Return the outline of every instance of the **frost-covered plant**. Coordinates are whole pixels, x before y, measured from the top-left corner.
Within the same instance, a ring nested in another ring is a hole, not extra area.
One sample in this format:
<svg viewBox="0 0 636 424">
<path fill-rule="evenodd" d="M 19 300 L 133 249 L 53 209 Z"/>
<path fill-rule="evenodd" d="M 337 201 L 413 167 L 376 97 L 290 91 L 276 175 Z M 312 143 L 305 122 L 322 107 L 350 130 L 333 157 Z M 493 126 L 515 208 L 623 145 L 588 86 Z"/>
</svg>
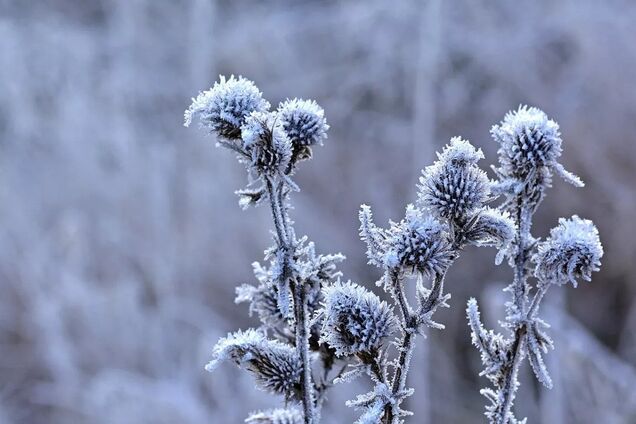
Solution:
<svg viewBox="0 0 636 424">
<path fill-rule="evenodd" d="M 516 111 L 508 113 L 500 124 L 492 127 L 491 134 L 499 146 L 499 167 L 494 168 L 499 180 L 493 186 L 493 193 L 505 195 L 505 199 L 497 210 L 492 209 L 483 215 L 495 239 L 507 238 L 506 253 L 514 273 L 513 281 L 505 290 L 511 293 L 512 299 L 506 304 L 507 314 L 504 326 L 511 332 L 508 337 L 483 327 L 476 299 L 469 299 L 467 313 L 472 335 L 472 342 L 479 349 L 484 368 L 481 374 L 487 377 L 495 387 L 480 391 L 490 402 L 486 409 L 486 415 L 491 423 L 501 424 L 525 422 L 514 417 L 512 407 L 519 384 L 518 373 L 523 359 L 527 357 L 535 376 L 544 386 L 551 388 L 552 382 L 542 357 L 554 344 L 544 330 L 549 325 L 538 317 L 538 310 L 545 293 L 552 284 L 561 285 L 571 282 L 576 286 L 578 278 L 590 280 L 592 271 L 598 271 L 603 252 L 597 229 L 591 221 L 574 216 L 570 219 L 561 218 L 546 240 L 541 242 L 530 234 L 533 215 L 551 184 L 552 174 L 556 173 L 575 186 L 580 187 L 584 185 L 578 177 L 565 170 L 558 160 L 562 152 L 562 143 L 558 124 L 537 108 L 522 106 Z M 533 288 L 528 280 L 533 274 L 538 280 Z M 514 226 L 514 234 L 509 233 Z"/>
<path fill-rule="evenodd" d="M 221 78 L 211 89 L 198 95 L 185 113 L 185 126 L 189 126 L 195 118 L 199 118 L 201 126 L 215 134 L 219 145 L 235 152 L 248 171 L 249 183 L 247 188 L 237 191 L 240 206 L 244 208 L 264 202 L 269 203 L 274 223 L 274 245 L 265 251 L 266 267 L 258 263 L 253 264 L 257 284 L 238 286 L 236 302 L 248 302 L 250 314 L 255 311 L 261 322 L 261 328 L 235 332 L 219 340 L 212 353 L 212 359 L 205 369 L 211 371 L 223 360 L 229 360 L 253 374 L 259 386 L 267 391 L 285 396 L 285 407 L 252 414 L 246 421 L 252 423 L 283 424 L 313 424 L 319 422 L 319 410 L 326 390 L 333 382 L 330 372 L 336 360 L 336 351 L 319 344 L 320 324 L 309 322 L 322 301 L 322 289 L 339 276 L 335 265 L 345 258 L 341 255 L 316 255 L 314 245 L 305 237 L 297 237 L 288 213 L 290 193 L 299 189 L 291 178 L 299 162 L 311 157 L 311 146 L 323 144 L 328 127 L 323 110 L 315 102 L 295 99 L 286 101 L 275 111 L 270 111 L 270 106 L 254 83 L 242 77 Z M 322 371 L 316 378 L 311 371 L 320 367 Z"/>
<path fill-rule="evenodd" d="M 378 285 L 391 295 L 398 313 L 394 316 L 393 309 L 365 288 L 352 284 L 337 284 L 325 289 L 323 307 L 318 314 L 323 323 L 321 340 L 334 349 L 337 355 L 352 360 L 350 368 L 338 381 L 347 381 L 363 374 L 369 375 L 375 387 L 369 392 L 361 395 L 346 404 L 363 411 L 357 424 L 400 423 L 410 413 L 401 407 L 403 400 L 412 394 L 413 390 L 407 386 L 407 376 L 416 336 L 428 327 L 442 329 L 443 325 L 432 320 L 432 316 L 438 307 L 447 307 L 450 294 L 444 294 L 444 280 L 447 270 L 466 245 L 494 245 L 505 250 L 509 246 L 515 230 L 509 216 L 484 206 L 490 199 L 490 182 L 476 164 L 483 156 L 482 152 L 460 138 L 453 138 L 438 156 L 438 161 L 424 170 L 419 187 L 418 206 L 407 205 L 404 219 L 398 222 L 390 222 L 386 230 L 374 224 L 370 207 L 362 205 L 360 212 L 360 236 L 366 244 L 369 263 L 381 269 L 383 273 Z M 406 284 L 415 279 L 416 289 L 415 307 L 411 306 L 406 294 Z M 389 339 L 398 329 L 392 344 L 396 347 L 395 352 L 390 350 Z M 431 280 L 431 288 L 425 288 L 424 280 Z"/>
</svg>

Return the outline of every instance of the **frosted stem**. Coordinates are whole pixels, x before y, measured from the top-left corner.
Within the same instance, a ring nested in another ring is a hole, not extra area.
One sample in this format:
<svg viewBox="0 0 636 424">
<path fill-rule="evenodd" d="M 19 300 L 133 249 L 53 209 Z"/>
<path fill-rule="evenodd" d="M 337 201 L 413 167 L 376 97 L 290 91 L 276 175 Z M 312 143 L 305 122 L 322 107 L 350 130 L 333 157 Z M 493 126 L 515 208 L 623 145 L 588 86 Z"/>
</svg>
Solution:
<svg viewBox="0 0 636 424">
<path fill-rule="evenodd" d="M 314 399 L 309 352 L 309 340 L 307 303 L 305 285 L 301 282 L 292 282 L 293 286 L 295 327 L 295 339 L 296 351 L 302 366 L 302 370 L 300 378 L 301 390 L 301 400 L 303 408 L 305 424 L 315 424 Z M 276 231 L 279 247 L 284 252 L 283 261 L 283 268 L 288 269 L 291 259 L 290 254 L 291 247 L 289 238 L 292 233 L 287 218 L 286 207 L 284 203 L 284 189 L 282 181 L 275 189 L 271 179 L 266 179 L 266 185 Z"/>
<path fill-rule="evenodd" d="M 527 295 L 528 287 L 527 283 L 528 273 L 527 267 L 528 255 L 528 241 L 530 237 L 531 217 L 524 200 L 524 193 L 518 194 L 516 216 L 518 249 L 514 259 L 514 277 L 512 285 L 512 293 L 515 315 L 520 319 L 525 317 L 527 306 Z M 505 424 L 509 422 L 512 408 L 518 385 L 518 370 L 524 355 L 526 324 L 522 324 L 515 330 L 513 342 L 510 349 L 511 360 L 510 365 L 503 370 L 504 376 L 504 383 L 502 389 L 503 400 L 500 406 L 501 412 L 498 416 L 500 420 L 496 424 Z"/>
</svg>

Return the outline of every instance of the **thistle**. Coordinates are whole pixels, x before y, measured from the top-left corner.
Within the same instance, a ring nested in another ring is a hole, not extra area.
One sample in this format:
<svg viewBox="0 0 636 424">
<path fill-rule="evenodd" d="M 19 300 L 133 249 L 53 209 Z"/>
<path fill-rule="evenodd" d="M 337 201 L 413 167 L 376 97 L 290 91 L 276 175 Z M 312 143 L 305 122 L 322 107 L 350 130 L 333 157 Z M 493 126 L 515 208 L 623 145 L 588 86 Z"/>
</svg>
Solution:
<svg viewBox="0 0 636 424">
<path fill-rule="evenodd" d="M 244 284 L 237 289 L 237 303 L 249 303 L 249 312 L 257 314 L 261 322 L 260 328 L 233 333 L 221 339 L 213 349 L 212 360 L 205 368 L 211 372 L 223 359 L 230 360 L 253 375 L 261 388 L 284 397 L 286 401 L 285 407 L 252 414 L 246 422 L 280 424 L 317 424 L 325 391 L 336 377 L 329 374 L 337 359 L 335 351 L 318 345 L 319 326 L 309 320 L 321 304 L 323 288 L 340 275 L 335 265 L 345 258 L 341 255 L 316 255 L 314 244 L 305 237 L 297 237 L 289 215 L 289 195 L 299 189 L 291 177 L 299 162 L 310 157 L 309 146 L 322 144 L 328 128 L 321 108 L 313 101 L 289 100 L 276 111 L 269 111 L 270 106 L 254 83 L 242 77 L 221 78 L 211 89 L 198 95 L 185 113 L 185 126 L 189 126 L 195 118 L 199 118 L 201 126 L 215 134 L 219 145 L 235 152 L 248 171 L 248 188 L 237 191 L 240 207 L 246 208 L 268 202 L 274 222 L 274 245 L 265 251 L 267 265 L 253 264 L 257 285 Z M 312 374 L 312 368 L 323 368 L 318 378 Z"/>
<path fill-rule="evenodd" d="M 591 221 L 574 216 L 570 219 L 560 219 L 557 227 L 551 230 L 549 237 L 541 243 L 530 234 L 533 215 L 545 195 L 555 172 L 577 188 L 584 185 L 579 178 L 565 170 L 558 160 L 562 153 L 562 143 L 558 124 L 539 109 L 522 106 L 517 111 L 509 112 L 500 124 L 493 126 L 491 133 L 495 141 L 499 143 L 499 167 L 495 168 L 499 181 L 493 184 L 493 193 L 504 195 L 504 200 L 497 210 L 483 211 L 481 220 L 491 230 L 474 230 L 489 233 L 491 241 L 502 245 L 514 273 L 514 280 L 505 290 L 511 293 L 512 299 L 506 304 L 507 314 L 504 326 L 511 332 L 508 337 L 483 327 L 476 299 L 470 299 L 467 308 L 467 315 L 472 335 L 472 342 L 479 349 L 484 368 L 481 374 L 489 379 L 494 387 L 480 391 L 490 402 L 486 409 L 486 415 L 491 423 L 498 424 L 526 422 L 515 418 L 512 410 L 516 393 L 519 387 L 518 374 L 521 363 L 527 357 L 536 378 L 547 388 L 552 388 L 552 381 L 542 357 L 553 347 L 553 342 L 544 330 L 549 326 L 537 316 L 542 299 L 552 284 L 561 285 L 571 282 L 575 287 L 578 278 L 590 281 L 592 271 L 598 271 L 603 251 L 596 228 Z M 534 275 L 538 283 L 532 288 L 528 279 Z"/>
<path fill-rule="evenodd" d="M 403 219 L 398 222 L 390 222 L 388 228 L 380 228 L 374 223 L 371 208 L 362 204 L 359 215 L 361 239 L 366 243 L 369 264 L 379 267 L 383 274 L 378 283 L 393 298 L 394 308 L 400 312 L 392 318 L 391 308 L 366 289 L 350 284 L 338 285 L 325 289 L 325 302 L 320 314 L 323 323 L 321 340 L 336 349 L 337 355 L 350 357 L 354 362 L 339 381 L 348 381 L 366 373 L 374 384 L 373 390 L 356 398 L 346 404 L 363 411 L 357 424 L 387 423 L 396 424 L 411 413 L 401 407 L 403 401 L 414 392 L 407 385 L 407 377 L 416 337 L 427 328 L 444 329 L 443 325 L 433 320 L 433 315 L 439 307 L 448 307 L 450 295 L 443 292 L 446 272 L 468 244 L 480 246 L 495 245 L 505 252 L 515 231 L 507 215 L 495 211 L 485 206 L 489 199 L 490 182 L 477 164 L 484 155 L 467 141 L 456 137 L 438 155 L 438 161 L 425 169 L 419 185 L 419 206 L 408 205 Z M 409 302 L 404 286 L 415 279 L 417 298 Z M 383 341 L 394 331 L 393 321 L 399 322 L 399 333 L 392 344 L 396 351 Z M 425 287 L 425 281 L 430 281 L 430 288 Z"/>
</svg>

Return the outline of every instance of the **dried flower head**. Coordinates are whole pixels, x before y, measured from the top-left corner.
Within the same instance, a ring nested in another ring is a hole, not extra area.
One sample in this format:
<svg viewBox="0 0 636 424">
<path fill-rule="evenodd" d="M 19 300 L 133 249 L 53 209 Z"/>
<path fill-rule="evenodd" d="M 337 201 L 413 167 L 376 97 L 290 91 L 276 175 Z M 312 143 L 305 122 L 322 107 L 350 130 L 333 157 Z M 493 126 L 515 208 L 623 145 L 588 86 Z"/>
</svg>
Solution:
<svg viewBox="0 0 636 424">
<path fill-rule="evenodd" d="M 262 332 L 252 329 L 244 331 L 238 331 L 220 339 L 213 349 L 213 358 L 206 366 L 206 370 L 213 371 L 222 360 L 232 360 L 240 367 L 245 369 L 254 375 L 259 386 L 264 389 L 276 394 L 283 394 L 287 399 L 297 396 L 300 378 L 301 364 L 294 348 L 279 341 L 267 339 Z"/>
<path fill-rule="evenodd" d="M 521 106 L 515 111 L 508 112 L 501 123 L 492 127 L 491 132 L 492 138 L 500 144 L 498 152 L 500 166 L 496 169 L 504 179 L 511 179 L 525 182 L 529 177 L 539 178 L 541 184 L 549 185 L 551 171 L 558 173 L 567 181 L 576 186 L 583 186 L 582 180 L 565 170 L 557 161 L 562 152 L 562 142 L 558 123 L 548 118 L 546 114 L 538 108 L 525 106 Z"/>
<path fill-rule="evenodd" d="M 228 139 L 237 139 L 241 137 L 241 127 L 247 117 L 253 112 L 266 112 L 271 105 L 262 98 L 262 94 L 253 82 L 240 76 L 236 78 L 232 75 L 228 80 L 222 75 L 211 89 L 200 93 L 197 97 L 192 99 L 192 103 L 184 114 L 184 126 L 189 126 L 195 116 L 199 116 L 201 125 L 210 129 L 219 135 Z"/>
<path fill-rule="evenodd" d="M 282 408 L 256 412 L 251 414 L 245 421 L 246 423 L 261 424 L 305 424 L 303 413 L 298 407 L 289 408 L 283 409 Z"/>
<path fill-rule="evenodd" d="M 437 217 L 461 222 L 466 220 L 488 200 L 489 192 L 489 181 L 485 173 L 477 165 L 477 161 L 484 157 L 480 149 L 476 149 L 467 141 L 455 136 L 438 156 L 438 161 L 424 170 L 423 175 L 420 179 L 419 194 L 419 202 Z"/>
<path fill-rule="evenodd" d="M 411 273 L 419 273 L 426 277 L 430 277 L 445 270 L 452 263 L 453 254 L 443 225 L 431 217 L 424 218 L 421 211 L 409 204 L 406 209 L 405 219 L 398 223 L 393 223 L 389 232 L 391 236 L 387 242 L 384 263 L 388 269 L 393 270 L 405 271 Z"/>
<path fill-rule="evenodd" d="M 326 343 L 335 350 L 337 356 L 346 356 L 361 353 L 368 353 L 380 347 L 384 339 L 388 337 L 396 330 L 397 322 L 391 307 L 385 302 L 380 300 L 378 296 L 358 285 L 350 282 L 344 283 L 339 282 L 327 287 L 323 290 L 324 300 L 324 305 L 322 310 L 323 318 L 321 336 L 321 343 Z"/>
<path fill-rule="evenodd" d="M 324 111 L 315 101 L 311 100 L 294 99 L 288 100 L 280 104 L 278 111 L 284 130 L 293 144 L 298 145 L 312 145 L 321 144 L 327 137 L 327 131 L 329 127 L 324 116 Z"/>
<path fill-rule="evenodd" d="M 478 246 L 495 246 L 501 250 L 497 257 L 496 263 L 499 264 L 503 258 L 503 254 L 507 253 L 513 241 L 514 241 L 517 228 L 515 222 L 507 211 L 502 211 L 488 207 L 484 207 L 476 217 L 474 224 L 465 232 L 465 237 L 468 242 Z"/>
<path fill-rule="evenodd" d="M 284 130 L 280 121 L 275 113 L 265 112 L 254 112 L 247 117 L 244 124 L 241 127 L 241 135 L 243 142 L 243 148 L 251 157 L 250 167 L 259 175 L 275 175 L 273 174 L 284 172 L 290 160 L 292 152 L 291 147 L 291 143 Z"/>
<path fill-rule="evenodd" d="M 543 242 L 539 244 L 537 252 L 532 259 L 536 263 L 535 276 L 544 284 L 551 283 L 562 285 L 570 282 L 576 287 L 577 283 L 576 279 L 580 278 L 590 282 L 592 272 L 600 270 L 600 260 L 603 255 L 603 248 L 600 241 L 598 230 L 591 220 L 582 219 L 575 215 L 570 219 L 560 218 L 559 225 L 550 231 L 550 236 Z"/>
</svg>

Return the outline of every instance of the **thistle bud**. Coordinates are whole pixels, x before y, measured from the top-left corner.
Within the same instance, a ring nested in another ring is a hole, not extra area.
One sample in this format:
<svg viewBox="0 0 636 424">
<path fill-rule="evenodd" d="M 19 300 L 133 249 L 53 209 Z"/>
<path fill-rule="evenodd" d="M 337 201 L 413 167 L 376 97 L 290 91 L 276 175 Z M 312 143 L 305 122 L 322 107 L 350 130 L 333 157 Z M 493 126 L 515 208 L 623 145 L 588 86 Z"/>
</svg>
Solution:
<svg viewBox="0 0 636 424">
<path fill-rule="evenodd" d="M 327 138 L 327 131 L 329 127 L 324 116 L 324 111 L 315 101 L 311 100 L 294 99 L 283 102 L 278 109 L 279 116 L 286 134 L 294 145 L 299 146 L 304 146 L 320 144 Z"/>
<path fill-rule="evenodd" d="M 281 123 L 276 114 L 265 112 L 255 112 L 246 118 L 245 122 L 241 127 L 241 135 L 243 142 L 243 148 L 252 158 L 250 165 L 257 175 L 272 175 L 276 173 L 284 172 L 290 160 L 292 152 L 291 143 L 284 131 Z"/>
<path fill-rule="evenodd" d="M 470 243 L 479 246 L 495 246 L 501 250 L 497 256 L 496 263 L 499 264 L 508 251 L 514 240 L 517 228 L 515 223 L 508 212 L 486 207 L 481 210 L 471 228 L 466 229 L 465 236 L 466 240 Z"/>
<path fill-rule="evenodd" d="M 539 244 L 537 253 L 532 257 L 536 265 L 535 275 L 542 284 L 551 283 L 561 285 L 571 282 L 576 288 L 577 277 L 590 282 L 592 272 L 600 270 L 600 260 L 603 255 L 603 248 L 600 241 L 598 230 L 592 221 L 580 218 L 575 215 L 571 219 L 559 218 L 559 225 L 550 231 L 550 236 L 543 242 Z"/>
<path fill-rule="evenodd" d="M 437 217 L 462 222 L 477 210 L 481 208 L 488 198 L 489 192 L 489 181 L 485 173 L 477 167 L 477 161 L 484 157 L 480 149 L 476 149 L 467 141 L 455 136 L 444 149 L 442 153 L 438 153 L 438 161 L 424 170 L 423 175 L 420 179 L 419 194 L 419 203 Z"/>
<path fill-rule="evenodd" d="M 211 89 L 200 93 L 197 97 L 192 99 L 192 103 L 184 114 L 184 126 L 189 126 L 197 115 L 200 119 L 201 126 L 208 128 L 222 137 L 233 140 L 241 137 L 241 127 L 244 123 L 246 118 L 253 112 L 266 112 L 271 105 L 262 98 L 262 94 L 252 82 L 240 76 L 236 78 L 232 75 L 228 80 L 222 75 Z"/>
<path fill-rule="evenodd" d="M 576 186 L 583 186 L 582 180 L 565 170 L 556 160 L 562 155 L 562 142 L 558 123 L 548 118 L 546 114 L 538 108 L 525 106 L 521 106 L 515 111 L 508 112 L 501 123 L 492 127 L 491 132 L 492 138 L 500 144 L 498 151 L 500 167 L 496 169 L 504 179 L 511 179 L 519 181 L 526 181 L 529 177 L 533 177 L 536 183 L 546 186 L 550 184 L 552 171 L 556 172 L 567 181 Z"/>
<path fill-rule="evenodd" d="M 245 331 L 238 331 L 220 339 L 213 350 L 213 358 L 206 366 L 206 370 L 213 371 L 222 360 L 231 360 L 254 375 L 260 387 L 275 394 L 283 394 L 287 398 L 294 398 L 299 391 L 300 381 L 301 364 L 293 347 L 279 341 L 267 339 L 263 333 L 253 329 L 249 329 Z"/>
<path fill-rule="evenodd" d="M 408 204 L 405 219 L 398 223 L 393 224 L 390 231 L 391 236 L 387 244 L 388 248 L 385 254 L 385 265 L 388 269 L 419 273 L 426 277 L 430 277 L 437 273 L 441 273 L 449 266 L 452 261 L 453 254 L 442 224 L 430 217 L 423 218 L 421 211 Z"/>
<path fill-rule="evenodd" d="M 337 356 L 347 356 L 362 353 L 368 353 L 380 347 L 383 341 L 396 330 L 397 321 L 390 306 L 376 295 L 364 288 L 351 282 L 343 283 L 338 282 L 324 289 L 324 304 L 322 312 L 323 316 L 321 335 L 321 343 L 325 343 L 335 350 Z"/>
</svg>

